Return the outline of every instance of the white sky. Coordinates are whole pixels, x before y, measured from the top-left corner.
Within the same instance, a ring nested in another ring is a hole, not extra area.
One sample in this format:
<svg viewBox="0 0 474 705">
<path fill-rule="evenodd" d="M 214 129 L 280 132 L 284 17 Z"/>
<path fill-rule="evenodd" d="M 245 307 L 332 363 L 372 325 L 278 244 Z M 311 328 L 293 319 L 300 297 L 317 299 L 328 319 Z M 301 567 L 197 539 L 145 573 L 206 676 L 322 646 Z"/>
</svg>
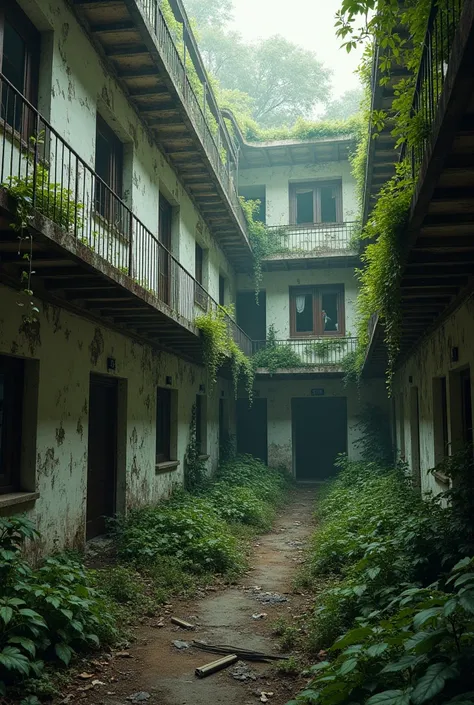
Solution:
<svg viewBox="0 0 474 705">
<path fill-rule="evenodd" d="M 291 41 L 315 52 L 327 67 L 333 69 L 333 93 L 335 97 L 358 85 L 358 77 L 353 73 L 360 60 L 361 50 L 353 51 L 348 54 L 345 49 L 340 49 L 340 43 L 335 34 L 335 15 L 341 4 L 339 0 L 279 0 L 234 0 L 234 20 L 231 27 L 241 33 L 247 41 L 279 34 Z"/>
</svg>

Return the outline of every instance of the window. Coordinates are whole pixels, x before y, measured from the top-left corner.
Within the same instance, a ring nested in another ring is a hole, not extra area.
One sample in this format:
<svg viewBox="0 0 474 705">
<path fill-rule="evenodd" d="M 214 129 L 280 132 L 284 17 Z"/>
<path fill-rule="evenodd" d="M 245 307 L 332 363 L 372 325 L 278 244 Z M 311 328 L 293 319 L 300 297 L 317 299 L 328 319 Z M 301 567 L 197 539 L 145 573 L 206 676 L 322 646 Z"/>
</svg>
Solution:
<svg viewBox="0 0 474 705">
<path fill-rule="evenodd" d="M 206 453 L 207 419 L 207 412 L 206 399 L 201 393 L 196 396 L 196 444 L 198 453 L 202 455 Z"/>
<path fill-rule="evenodd" d="M 344 335 L 345 331 L 344 308 L 344 287 L 299 287 L 290 289 L 290 329 L 292 337 L 299 337 L 323 335 Z"/>
<path fill-rule="evenodd" d="M 20 486 L 22 410 L 24 371 L 24 364 L 22 360 L 6 356 L 0 356 L 0 493 L 12 492 L 18 490 Z"/>
<path fill-rule="evenodd" d="M 264 223 L 266 222 L 266 186 L 247 186 L 239 188 L 239 195 L 243 197 L 246 200 L 258 201 L 258 208 L 254 214 L 254 220 Z"/>
<path fill-rule="evenodd" d="M 204 284 L 204 250 L 197 242 L 195 245 L 195 277 L 196 281 L 195 290 L 195 302 L 204 309 L 206 309 L 207 298 L 206 293 L 203 288 Z"/>
<path fill-rule="evenodd" d="M 433 414 L 434 436 L 434 446 L 435 464 L 437 464 L 449 455 L 448 450 L 448 432 L 447 409 L 447 394 L 446 377 L 433 378 Z"/>
<path fill-rule="evenodd" d="M 0 44 L 2 48 L 0 56 L 0 70 L 9 82 L 32 104 L 36 106 L 37 98 L 38 74 L 40 42 L 40 34 L 19 7 L 12 3 L 9 7 L 0 9 Z M 1 116 L 11 127 L 25 135 L 29 134 L 27 111 L 23 107 L 19 98 L 13 89 L 4 83 L 1 94 Z"/>
<path fill-rule="evenodd" d="M 219 275 L 219 304 L 222 306 L 226 305 L 225 304 L 225 278 L 221 275 Z"/>
<path fill-rule="evenodd" d="M 342 221 L 342 204 L 341 183 L 336 181 L 326 183 L 318 182 L 298 184 L 290 184 L 290 218 L 291 224 L 298 225 L 308 225 L 316 223 L 333 223 Z"/>
<path fill-rule="evenodd" d="M 171 390 L 163 388 L 157 388 L 156 419 L 156 462 L 159 463 L 171 460 Z"/>
<path fill-rule="evenodd" d="M 465 369 L 461 373 L 460 377 L 461 385 L 462 422 L 462 437 L 464 444 L 472 444 L 473 440 L 472 408 L 471 389 L 471 382 L 469 369 Z"/>
<path fill-rule="evenodd" d="M 158 294 L 161 300 L 166 304 L 170 304 L 171 278 L 171 258 L 170 253 L 171 249 L 172 219 L 172 206 L 160 192 L 159 199 L 159 219 L 158 238 L 166 250 L 160 247 L 158 257 L 158 272 L 159 276 L 158 287 Z"/>
<path fill-rule="evenodd" d="M 123 154 L 123 144 L 99 114 L 97 115 L 96 132 L 95 171 L 102 181 L 96 180 L 96 208 L 97 212 L 118 227 L 121 221 L 121 206 L 115 195 L 122 198 Z"/>
</svg>

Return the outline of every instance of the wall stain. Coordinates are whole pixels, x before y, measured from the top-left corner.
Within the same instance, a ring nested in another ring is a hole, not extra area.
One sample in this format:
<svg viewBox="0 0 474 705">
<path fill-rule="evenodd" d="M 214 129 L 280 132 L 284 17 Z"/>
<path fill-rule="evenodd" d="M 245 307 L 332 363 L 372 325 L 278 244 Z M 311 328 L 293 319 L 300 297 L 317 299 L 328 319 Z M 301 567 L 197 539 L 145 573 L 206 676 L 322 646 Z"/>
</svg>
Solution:
<svg viewBox="0 0 474 705">
<path fill-rule="evenodd" d="M 33 356 L 35 355 L 37 347 L 41 346 L 40 327 L 40 322 L 37 320 L 31 320 L 23 319 L 23 321 L 19 328 L 18 332 L 23 335 L 26 340 L 30 354 Z"/>
<path fill-rule="evenodd" d="M 77 423 L 76 430 L 77 434 L 80 436 L 82 442 L 84 431 L 84 429 L 81 418 L 79 418 Z"/>
<path fill-rule="evenodd" d="M 95 331 L 94 336 L 89 346 L 90 358 L 91 364 L 96 367 L 100 356 L 104 350 L 104 341 L 102 333 L 100 328 L 96 327 Z"/>
<path fill-rule="evenodd" d="M 59 428 L 56 428 L 56 432 L 55 433 L 57 445 L 59 446 L 63 444 L 65 437 L 65 431 L 62 424 L 61 420 Z"/>
</svg>

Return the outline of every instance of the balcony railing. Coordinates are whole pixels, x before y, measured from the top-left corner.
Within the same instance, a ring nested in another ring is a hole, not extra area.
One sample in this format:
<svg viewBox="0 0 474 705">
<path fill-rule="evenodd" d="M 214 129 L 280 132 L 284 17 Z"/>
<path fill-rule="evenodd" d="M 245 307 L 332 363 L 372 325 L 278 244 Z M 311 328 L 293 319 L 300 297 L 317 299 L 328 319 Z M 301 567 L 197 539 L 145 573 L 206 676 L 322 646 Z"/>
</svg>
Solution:
<svg viewBox="0 0 474 705">
<path fill-rule="evenodd" d="M 428 145 L 431 139 L 432 128 L 436 116 L 438 105 L 448 70 L 455 33 L 460 20 L 463 6 L 463 0 L 444 0 L 443 4 L 433 0 L 427 28 L 422 55 L 416 81 L 411 116 L 416 122 L 417 132 L 421 137 L 417 144 L 409 149 L 409 155 L 411 159 L 413 176 L 417 176 Z M 407 149 L 405 144 L 402 150 L 401 158 L 406 157 Z"/>
<path fill-rule="evenodd" d="M 291 368 L 305 367 L 342 366 L 346 358 L 357 350 L 358 339 L 354 337 L 334 337 L 327 336 L 318 338 L 277 340 L 273 341 L 253 341 L 253 348 L 254 354 L 266 348 L 277 346 L 285 347 L 288 351 L 285 360 L 287 366 Z M 295 365 L 290 363 L 293 356 Z"/>
<path fill-rule="evenodd" d="M 357 250 L 354 240 L 359 224 L 355 222 L 344 222 L 342 223 L 318 223 L 310 225 L 295 225 L 269 226 L 268 230 L 271 237 L 272 249 L 272 255 L 286 255 L 292 258 L 300 256 L 315 256 L 334 255 Z"/>
<path fill-rule="evenodd" d="M 34 209 L 74 237 L 85 249 L 84 258 L 91 264 L 126 275 L 130 284 L 139 286 L 175 314 L 192 323 L 198 314 L 219 307 L 214 300 L 138 218 L 124 202 L 66 142 L 35 108 L 24 98 L 4 76 L 0 73 L 1 108 L 0 119 L 1 153 L 0 158 L 0 183 L 29 208 Z M 227 317 L 229 332 L 247 355 L 252 353 L 252 345 L 250 340 L 231 318 Z"/>
<path fill-rule="evenodd" d="M 136 0 L 138 5 L 152 29 L 160 51 L 160 55 L 175 86 L 180 92 L 182 101 L 190 116 L 211 164 L 220 181 L 222 187 L 232 204 L 234 212 L 245 234 L 247 226 L 231 170 L 231 157 L 232 149 L 227 129 L 219 110 L 210 111 L 210 98 L 212 90 L 208 81 L 199 79 L 202 87 L 203 98 L 199 99 L 191 83 L 186 59 L 187 43 L 187 36 L 191 35 L 191 28 L 183 23 L 183 57 L 181 56 L 172 33 L 169 29 L 160 7 L 160 0 Z"/>
</svg>

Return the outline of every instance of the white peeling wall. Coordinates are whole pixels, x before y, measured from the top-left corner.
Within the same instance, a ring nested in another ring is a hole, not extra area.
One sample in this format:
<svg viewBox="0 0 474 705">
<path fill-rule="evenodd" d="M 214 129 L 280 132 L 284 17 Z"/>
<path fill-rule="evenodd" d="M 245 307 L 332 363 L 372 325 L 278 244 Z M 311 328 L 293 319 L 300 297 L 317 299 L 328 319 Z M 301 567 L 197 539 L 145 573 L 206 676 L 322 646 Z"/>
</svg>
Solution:
<svg viewBox="0 0 474 705">
<path fill-rule="evenodd" d="M 239 186 L 266 186 L 266 222 L 269 226 L 289 224 L 289 182 L 342 179 L 342 204 L 343 222 L 349 222 L 357 220 L 358 214 L 358 206 L 355 181 L 351 173 L 351 168 L 348 161 L 339 161 L 337 162 L 323 162 L 304 165 L 281 166 L 247 169 L 241 169 L 239 173 Z"/>
<path fill-rule="evenodd" d="M 20 0 L 19 4 L 42 34 L 42 45 L 40 67 L 39 110 L 58 132 L 93 170 L 95 161 L 96 117 L 98 111 L 124 144 L 123 201 L 155 236 L 158 230 L 158 207 L 160 190 L 175 209 L 172 238 L 172 253 L 193 276 L 195 271 L 195 241 L 209 250 L 207 257 L 208 267 L 207 285 L 210 294 L 217 300 L 219 272 L 229 279 L 229 299 L 235 300 L 234 272 L 219 246 L 210 235 L 199 212 L 173 170 L 130 104 L 116 80 L 108 71 L 66 3 L 60 0 L 44 1 Z"/>
<path fill-rule="evenodd" d="M 312 396 L 311 392 L 312 388 L 324 389 L 324 398 L 337 397 L 347 397 L 347 441 L 348 455 L 351 460 L 360 459 L 360 449 L 354 446 L 354 442 L 360 437 L 359 418 L 365 404 L 377 405 L 385 415 L 389 415 L 389 406 L 383 380 L 368 380 L 359 388 L 353 384 L 345 387 L 341 379 L 325 379 L 315 375 L 313 379 L 300 380 L 294 379 L 286 381 L 281 379 L 258 380 L 256 387 L 260 398 L 267 398 L 268 432 L 268 462 L 270 466 L 284 466 L 289 472 L 294 473 L 292 439 L 292 398 L 308 398 Z"/>
<path fill-rule="evenodd" d="M 434 419 L 436 412 L 433 395 L 433 378 L 446 377 L 448 442 L 456 442 L 453 412 L 450 401 L 455 395 L 454 385 L 456 373 L 469 368 L 471 377 L 471 397 L 474 401 L 474 347 L 472 343 L 472 333 L 474 329 L 474 299 L 471 297 L 436 329 L 431 335 L 422 342 L 416 350 L 396 373 L 393 384 L 393 394 L 395 405 L 397 445 L 399 453 L 408 462 L 411 473 L 413 469 L 412 439 L 416 446 L 416 436 L 412 437 L 412 425 L 410 417 L 410 397 L 412 388 L 418 388 L 419 410 L 420 466 L 422 491 L 438 493 L 445 490 L 446 486 L 439 482 L 429 471 L 436 465 L 435 448 L 435 428 Z M 458 361 L 453 361 L 452 354 L 453 348 L 458 348 Z M 454 410 L 460 412 L 459 404 L 454 402 Z M 404 448 L 401 447 L 401 439 L 404 434 Z M 403 408 L 403 420 L 400 416 Z"/>
<path fill-rule="evenodd" d="M 37 394 L 29 392 L 31 412 L 37 410 L 37 424 L 23 436 L 23 443 L 33 444 L 35 461 L 25 489 L 39 492 L 40 496 L 30 513 L 43 535 L 42 552 L 64 547 L 82 547 L 84 539 L 87 483 L 89 393 L 90 373 L 107 374 L 107 356 L 116 358 L 116 376 L 125 386 L 125 421 L 119 428 L 119 444 L 124 443 L 123 471 L 118 480 L 118 511 L 155 502 L 169 494 L 174 486 L 182 484 L 184 456 L 188 442 L 192 405 L 202 383 L 208 392 L 207 374 L 203 368 L 166 353 L 161 352 L 112 330 L 53 306 L 36 301 L 39 310 L 39 326 L 27 327 L 22 322 L 22 309 L 18 305 L 21 294 L 1 285 L 0 354 L 11 354 L 36 361 L 39 365 L 39 385 Z M 178 394 L 177 449 L 178 469 L 164 474 L 155 473 L 156 433 L 156 387 L 166 385 L 166 376 L 172 376 L 172 388 Z M 232 401 L 233 393 L 228 382 L 221 380 L 207 401 L 208 417 L 206 450 L 210 457 L 207 463 L 209 472 L 216 471 L 218 459 L 218 399 L 224 392 L 224 398 Z"/>
</svg>

